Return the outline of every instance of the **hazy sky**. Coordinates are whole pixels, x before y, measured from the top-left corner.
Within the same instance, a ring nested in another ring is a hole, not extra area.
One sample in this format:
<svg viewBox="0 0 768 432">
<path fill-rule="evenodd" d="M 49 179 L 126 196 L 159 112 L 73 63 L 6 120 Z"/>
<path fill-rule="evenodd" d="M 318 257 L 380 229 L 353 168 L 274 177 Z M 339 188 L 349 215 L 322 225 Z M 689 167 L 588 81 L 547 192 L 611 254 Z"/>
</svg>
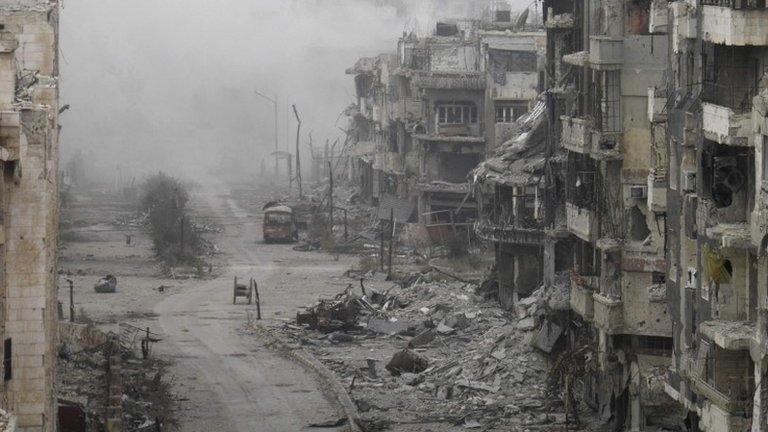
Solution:
<svg viewBox="0 0 768 432">
<path fill-rule="evenodd" d="M 359 57 L 395 51 L 397 38 L 407 29 L 429 30 L 436 14 L 447 15 L 447 4 L 461 0 L 402 0 L 407 6 L 407 14 L 379 0 L 63 0 L 60 24 L 61 60 L 61 104 L 71 104 L 71 109 L 62 116 L 62 157 L 65 162 L 75 149 L 82 149 L 108 174 L 120 163 L 136 175 L 150 170 L 186 167 L 190 173 L 200 169 L 217 171 L 243 168 L 244 162 L 253 162 L 258 168 L 260 158 L 254 154 L 254 148 L 273 149 L 273 106 L 254 95 L 254 90 L 278 96 L 280 105 L 280 145 L 286 146 L 286 101 L 297 104 L 303 121 L 302 136 L 311 130 L 316 143 L 341 135 L 335 125 L 340 112 L 353 100 L 353 80 L 343 72 Z M 291 120 L 288 136 L 292 148 L 296 126 Z"/>
</svg>

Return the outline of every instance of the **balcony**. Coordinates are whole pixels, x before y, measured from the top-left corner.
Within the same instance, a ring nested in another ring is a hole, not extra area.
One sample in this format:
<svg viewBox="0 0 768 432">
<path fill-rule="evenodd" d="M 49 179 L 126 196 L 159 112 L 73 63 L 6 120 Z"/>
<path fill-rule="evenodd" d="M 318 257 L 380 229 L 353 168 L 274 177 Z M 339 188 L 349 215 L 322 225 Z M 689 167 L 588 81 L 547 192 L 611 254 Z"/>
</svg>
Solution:
<svg viewBox="0 0 768 432">
<path fill-rule="evenodd" d="M 654 87 L 648 87 L 648 117 L 649 121 L 658 123 L 666 121 L 667 115 L 666 108 L 667 98 L 665 89 Z"/>
<path fill-rule="evenodd" d="M 546 20 L 545 27 L 549 30 L 569 30 L 573 28 L 574 24 L 574 19 L 573 14 L 569 13 L 556 14 L 558 15 L 549 14 Z"/>
<path fill-rule="evenodd" d="M 651 2 L 649 22 L 649 33 L 654 34 L 666 34 L 669 28 L 668 9 L 668 2 L 665 0 L 655 0 Z"/>
<path fill-rule="evenodd" d="M 715 241 L 723 248 L 750 249 L 752 245 L 751 241 L 750 228 L 749 223 L 720 223 L 714 226 L 706 228 L 706 236 Z M 699 223 L 705 223 L 704 221 Z"/>
<path fill-rule="evenodd" d="M 582 317 L 585 321 L 592 321 L 594 314 L 594 302 L 593 295 L 597 286 L 597 277 L 593 276 L 583 276 L 576 274 L 572 274 L 571 278 L 570 303 L 572 310 Z"/>
<path fill-rule="evenodd" d="M 437 134 L 440 136 L 479 136 L 479 125 L 475 123 L 476 124 L 464 123 L 459 124 L 438 124 L 437 129 Z"/>
<path fill-rule="evenodd" d="M 725 145 L 742 146 L 746 146 L 750 145 L 749 137 L 752 128 L 751 119 L 751 113 L 738 114 L 731 108 L 708 102 L 702 102 L 703 116 L 703 130 L 704 136 L 708 139 Z"/>
<path fill-rule="evenodd" d="M 595 326 L 603 330 L 609 334 L 617 334 L 622 332 L 624 322 L 623 305 L 621 300 L 609 298 L 599 293 L 593 294 L 594 304 L 594 320 Z"/>
<path fill-rule="evenodd" d="M 581 208 L 572 203 L 566 203 L 566 226 L 569 231 L 583 240 L 589 242 L 595 241 L 597 237 L 597 220 L 594 212 L 585 208 Z"/>
<path fill-rule="evenodd" d="M 752 395 L 730 396 L 719 391 L 712 385 L 700 378 L 693 376 L 692 382 L 695 393 L 701 398 L 705 399 L 730 415 L 744 415 L 751 414 L 752 408 Z M 739 430 L 729 428 L 725 430 Z"/>
<path fill-rule="evenodd" d="M 604 36 L 590 36 L 589 64 L 592 68 L 598 70 L 616 70 L 620 69 L 623 63 L 623 56 L 624 48 L 622 39 L 615 39 Z"/>
<path fill-rule="evenodd" d="M 527 245 L 543 245 L 546 239 L 543 229 L 535 228 L 526 228 L 512 225 L 496 223 L 488 220 L 484 220 L 476 223 L 474 227 L 475 233 L 484 240 L 501 243 Z"/>
<path fill-rule="evenodd" d="M 590 128 L 587 120 L 582 118 L 565 116 L 561 116 L 562 131 L 561 134 L 561 142 L 563 147 L 571 151 L 584 154 L 589 153 L 591 145 L 591 137 L 589 131 Z"/>
<path fill-rule="evenodd" d="M 768 9 L 764 8 L 752 9 L 736 9 L 728 7 L 709 5 L 704 5 L 701 12 L 703 41 L 730 46 L 763 46 L 768 45 Z"/>
</svg>

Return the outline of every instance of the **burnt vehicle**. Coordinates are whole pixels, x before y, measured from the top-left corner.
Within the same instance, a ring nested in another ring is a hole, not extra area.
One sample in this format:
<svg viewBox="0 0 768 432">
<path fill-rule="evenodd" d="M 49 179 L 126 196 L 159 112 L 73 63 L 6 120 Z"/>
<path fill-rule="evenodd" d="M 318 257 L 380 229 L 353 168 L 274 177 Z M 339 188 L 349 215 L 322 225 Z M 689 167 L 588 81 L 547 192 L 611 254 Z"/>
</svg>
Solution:
<svg viewBox="0 0 768 432">
<path fill-rule="evenodd" d="M 265 242 L 270 243 L 285 242 L 289 243 L 298 240 L 298 230 L 293 209 L 285 205 L 279 204 L 275 204 L 264 209 L 263 230 L 263 237 Z"/>
</svg>

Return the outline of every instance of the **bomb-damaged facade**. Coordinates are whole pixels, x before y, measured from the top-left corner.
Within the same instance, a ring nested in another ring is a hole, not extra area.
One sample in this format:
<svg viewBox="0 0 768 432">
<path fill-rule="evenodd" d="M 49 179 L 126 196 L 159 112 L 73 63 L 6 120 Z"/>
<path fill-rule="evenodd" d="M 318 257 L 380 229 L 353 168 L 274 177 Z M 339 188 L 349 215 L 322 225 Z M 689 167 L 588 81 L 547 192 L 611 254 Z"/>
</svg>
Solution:
<svg viewBox="0 0 768 432">
<path fill-rule="evenodd" d="M 411 202 L 418 210 L 413 219 L 426 226 L 470 226 L 472 234 L 494 245 L 498 300 L 510 311 L 539 287 L 568 291 L 570 309 L 549 317 L 568 330 L 554 359 L 586 353 L 569 390 L 596 421 L 631 430 L 765 430 L 768 419 L 766 341 L 768 210 L 764 176 L 767 169 L 768 59 L 768 14 L 764 3 L 627 0 L 544 1 L 540 30 L 441 23 L 429 39 L 404 34 L 396 57 L 380 56 L 373 76 L 390 91 L 380 99 L 378 132 L 386 147 L 358 140 L 359 160 L 396 160 L 376 165 L 393 180 L 365 182 L 366 174 L 358 173 L 361 189 L 376 184 L 379 193 L 389 193 Z"/>
</svg>

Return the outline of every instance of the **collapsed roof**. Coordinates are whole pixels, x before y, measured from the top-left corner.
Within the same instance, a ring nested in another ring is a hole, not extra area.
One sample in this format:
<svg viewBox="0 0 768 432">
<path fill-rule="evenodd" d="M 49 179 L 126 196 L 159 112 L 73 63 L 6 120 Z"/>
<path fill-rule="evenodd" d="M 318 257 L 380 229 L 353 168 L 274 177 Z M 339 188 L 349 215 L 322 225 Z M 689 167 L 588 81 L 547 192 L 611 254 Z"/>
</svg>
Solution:
<svg viewBox="0 0 768 432">
<path fill-rule="evenodd" d="M 534 106 L 529 112 L 518 119 L 519 130 L 512 138 L 505 142 L 496 150 L 495 155 L 478 165 L 473 172 L 474 182 L 479 183 L 485 182 L 510 186 L 523 186 L 537 184 L 544 175 L 546 132 L 546 113 L 544 100 L 540 97 Z"/>
</svg>

